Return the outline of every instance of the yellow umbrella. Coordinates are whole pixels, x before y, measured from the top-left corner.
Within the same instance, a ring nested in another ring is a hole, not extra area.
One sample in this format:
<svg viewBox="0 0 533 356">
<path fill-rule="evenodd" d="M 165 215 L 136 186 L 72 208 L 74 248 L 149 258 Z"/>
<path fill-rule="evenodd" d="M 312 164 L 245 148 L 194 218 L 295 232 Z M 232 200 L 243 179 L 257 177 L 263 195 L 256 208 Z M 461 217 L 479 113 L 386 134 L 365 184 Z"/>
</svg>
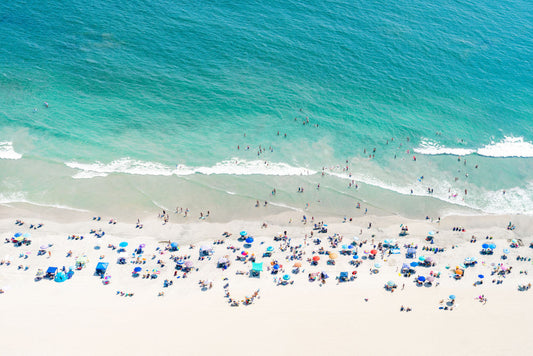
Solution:
<svg viewBox="0 0 533 356">
<path fill-rule="evenodd" d="M 336 259 L 338 256 L 338 254 L 334 252 L 330 252 L 329 254 L 329 258 L 332 259 Z"/>
</svg>

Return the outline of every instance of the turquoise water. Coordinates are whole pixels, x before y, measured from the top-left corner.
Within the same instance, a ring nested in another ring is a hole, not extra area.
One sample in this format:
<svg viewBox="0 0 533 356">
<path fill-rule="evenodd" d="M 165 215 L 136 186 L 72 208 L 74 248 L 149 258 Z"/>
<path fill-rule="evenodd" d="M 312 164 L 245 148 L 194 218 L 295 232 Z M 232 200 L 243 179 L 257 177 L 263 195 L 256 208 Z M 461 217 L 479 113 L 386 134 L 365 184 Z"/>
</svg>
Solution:
<svg viewBox="0 0 533 356">
<path fill-rule="evenodd" d="M 272 187 L 281 185 L 285 176 L 305 174 L 310 188 L 322 180 L 337 191 L 315 199 L 323 201 L 338 199 L 335 194 L 349 194 L 352 206 L 366 188 L 347 189 L 347 174 L 367 187 L 365 202 L 382 202 L 383 194 L 427 196 L 427 186 L 435 189 L 431 199 L 490 212 L 533 213 L 533 62 L 533 14 L 529 1 L 490 2 L 479 4 L 452 1 L 424 2 L 335 1 L 239 2 L 222 1 L 214 3 L 159 1 L 131 1 L 118 5 L 107 2 L 13 1 L 0 4 L 0 145 L 0 189 L 4 202 L 21 200 L 94 209 L 83 185 L 99 190 L 117 180 L 129 179 L 136 190 L 142 188 L 144 174 L 162 182 L 164 176 L 174 176 L 169 185 L 203 179 L 198 174 L 223 176 L 221 189 L 255 201 L 254 179 L 270 180 L 263 188 L 266 196 Z M 162 193 L 155 190 L 140 197 L 124 193 L 119 196 L 128 203 L 148 207 Z M 281 203 L 302 207 L 305 201 L 288 193 Z M 326 178 L 319 176 L 323 166 L 328 168 Z M 334 166 L 345 167 L 348 160 L 349 174 Z M 50 177 L 43 180 L 28 172 Z M 376 147 L 375 158 L 367 158 Z M 212 186 L 203 187 L 205 195 Z M 258 154 L 259 145 L 266 150 Z"/>
</svg>

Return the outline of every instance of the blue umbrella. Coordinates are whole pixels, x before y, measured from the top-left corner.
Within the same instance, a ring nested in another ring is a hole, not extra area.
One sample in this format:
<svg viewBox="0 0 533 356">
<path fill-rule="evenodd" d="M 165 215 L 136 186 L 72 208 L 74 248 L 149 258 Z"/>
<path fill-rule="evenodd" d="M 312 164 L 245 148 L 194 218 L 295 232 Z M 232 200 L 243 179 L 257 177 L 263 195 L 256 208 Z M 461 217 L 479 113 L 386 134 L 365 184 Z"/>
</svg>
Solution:
<svg viewBox="0 0 533 356">
<path fill-rule="evenodd" d="M 271 246 L 268 246 L 266 250 L 268 252 L 273 252 L 274 250 L 275 249 Z"/>
<path fill-rule="evenodd" d="M 485 243 L 483 245 L 482 243 L 482 248 L 485 249 L 489 248 L 489 245 Z"/>
<path fill-rule="evenodd" d="M 496 247 L 497 246 L 493 243 L 492 243 L 488 246 L 492 249 L 495 249 Z"/>
<path fill-rule="evenodd" d="M 137 273 L 143 270 L 142 269 L 141 267 L 135 267 L 134 270 L 135 273 Z"/>
<path fill-rule="evenodd" d="M 502 251 L 506 254 L 507 254 L 511 251 L 509 249 L 505 249 Z"/>
<path fill-rule="evenodd" d="M 31 235 L 29 233 L 25 233 L 21 236 L 25 238 L 30 238 Z"/>
<path fill-rule="evenodd" d="M 423 282 L 427 279 L 423 276 L 419 276 L 418 279 L 418 281 Z"/>
<path fill-rule="evenodd" d="M 179 245 L 175 242 L 172 242 L 171 245 L 172 248 L 177 248 L 178 246 Z"/>
<path fill-rule="evenodd" d="M 290 276 L 287 274 L 286 274 L 281 278 L 286 281 L 290 279 Z"/>
<path fill-rule="evenodd" d="M 484 277 L 485 276 L 481 274 L 477 276 L 479 277 L 477 278 L 483 279 Z"/>
<path fill-rule="evenodd" d="M 381 264 L 379 263 L 375 263 L 374 266 L 376 268 L 381 268 Z"/>
<path fill-rule="evenodd" d="M 450 294 L 449 299 L 454 300 L 456 299 L 456 296 L 455 295 L 451 295 Z"/>
<path fill-rule="evenodd" d="M 353 255 L 353 259 L 356 260 L 360 257 L 357 255 Z"/>
<path fill-rule="evenodd" d="M 241 231 L 240 234 L 242 236 L 246 236 L 247 234 L 247 232 L 245 231 Z"/>
<path fill-rule="evenodd" d="M 249 237 L 245 239 L 246 243 L 251 243 L 255 240 L 251 237 Z"/>
<path fill-rule="evenodd" d="M 120 247 L 124 248 L 128 246 L 128 242 L 122 242 L 119 244 L 119 248 Z"/>
<path fill-rule="evenodd" d="M 421 256 L 420 255 L 419 260 L 423 262 L 424 260 L 425 262 L 426 257 L 425 256 Z"/>
<path fill-rule="evenodd" d="M 429 231 L 428 234 L 430 236 L 432 236 L 436 233 L 433 231 Z"/>
<path fill-rule="evenodd" d="M 347 250 L 348 248 L 348 246 L 346 245 L 342 245 L 342 250 Z"/>
<path fill-rule="evenodd" d="M 22 233 L 18 232 L 14 234 L 14 237 L 18 237 L 22 236 Z"/>
<path fill-rule="evenodd" d="M 410 265 L 412 267 L 417 267 L 418 265 L 418 263 L 416 262 L 411 262 Z"/>
<path fill-rule="evenodd" d="M 355 247 L 352 245 L 348 245 L 348 249 L 352 249 Z"/>
<path fill-rule="evenodd" d="M 273 267 L 273 269 L 277 270 L 278 269 L 280 268 L 279 264 L 275 264 Z"/>
</svg>

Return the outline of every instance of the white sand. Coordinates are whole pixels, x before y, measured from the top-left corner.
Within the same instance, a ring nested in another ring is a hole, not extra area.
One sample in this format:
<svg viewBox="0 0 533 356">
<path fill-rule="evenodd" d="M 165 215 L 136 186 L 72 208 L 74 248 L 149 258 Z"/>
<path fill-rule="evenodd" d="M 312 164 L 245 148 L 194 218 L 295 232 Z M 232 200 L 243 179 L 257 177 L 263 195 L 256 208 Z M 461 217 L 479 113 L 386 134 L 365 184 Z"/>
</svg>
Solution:
<svg viewBox="0 0 533 356">
<path fill-rule="evenodd" d="M 302 225 L 296 213 L 265 217 L 269 228 L 261 229 L 259 221 L 234 221 L 223 224 L 173 217 L 167 226 L 157 219 L 143 221 L 144 228 L 140 230 L 130 223 L 107 224 L 108 217 L 96 223 L 85 213 L 68 213 L 69 223 L 62 211 L 36 214 L 0 207 L 0 228 L 2 241 L 18 231 L 32 233 L 32 243 L 29 247 L 0 244 L 0 259 L 12 261 L 10 266 L 0 265 L 0 287 L 6 292 L 0 295 L 2 355 L 139 354 L 171 355 L 180 354 L 321 354 L 331 352 L 343 354 L 459 355 L 464 354 L 529 354 L 532 346 L 533 290 L 518 292 L 517 285 L 531 283 L 532 278 L 518 271 L 531 269 L 531 262 L 516 261 L 516 255 L 533 257 L 531 218 L 513 216 L 448 217 L 440 223 L 408 220 L 397 216 L 381 217 L 366 216 L 344 224 L 339 218 L 319 219 L 328 223 L 328 234 L 319 234 L 324 248 L 331 251 L 326 237 L 338 232 L 344 239 L 339 245 L 350 243 L 355 235 L 370 242 L 358 251 L 370 250 L 371 234 L 377 243 L 393 237 L 401 245 L 412 242 L 419 244 L 418 255 L 434 256 L 437 266 L 429 268 L 416 268 L 418 273 L 428 276 L 430 270 L 441 273 L 438 286 L 417 287 L 411 278 L 400 277 L 396 268 L 406 261 L 404 247 L 401 254 L 377 259 L 383 266 L 377 274 L 370 274 L 369 268 L 374 262 L 366 260 L 359 268 L 349 265 L 350 256 L 338 256 L 335 266 L 326 265 L 326 255 L 322 255 L 318 266 L 313 267 L 306 261 L 318 247 L 311 243 L 304 247 L 303 271 L 296 275 L 291 273 L 293 262 L 284 261 L 288 252 L 280 252 L 272 237 L 287 229 L 292 245 L 303 244 L 303 236 L 310 233 L 312 225 Z M 266 269 L 258 279 L 236 274 L 236 270 L 249 271 L 251 263 L 238 262 L 227 246 L 244 247 L 236 238 L 243 228 L 256 238 L 250 251 L 266 264 L 277 259 L 285 268 L 285 272 L 291 275 L 294 284 L 276 286 L 272 275 Z M 90 260 L 89 265 L 63 284 L 48 280 L 33 281 L 38 268 L 73 266 L 76 255 L 87 254 Z M 151 259 L 157 247 L 165 248 L 165 239 L 178 242 L 181 248 L 175 255 L 190 255 L 196 269 L 185 279 L 173 277 L 175 263 L 169 261 L 169 252 Z M 129 254 L 141 243 L 145 243 L 146 265 L 116 265 L 117 251 L 107 248 L 108 244 L 118 245 L 122 241 L 127 241 Z M 159 258 L 167 263 L 157 279 L 132 278 L 131 273 L 135 266 L 154 269 Z M 478 257 L 477 267 L 466 268 L 465 277 L 459 281 L 454 280 L 445 266 L 456 267 L 468 256 Z M 232 298 L 242 299 L 260 288 L 259 298 L 248 306 L 230 307 L 222 289 L 227 281 Z M 514 266 L 512 271 L 499 286 L 492 283 L 491 262 Z M 421 250 L 421 246 L 431 246 L 423 240 L 430 230 L 439 231 L 432 246 L 443 247 L 447 251 L 435 255 Z M 110 285 L 105 285 L 93 273 L 98 260 L 109 262 Z M 494 256 L 485 257 L 478 254 L 486 235 L 492 236 L 497 247 Z M 511 251 L 509 260 L 501 261 L 502 250 L 509 247 L 509 239 L 521 238 L 525 245 Z M 325 285 L 307 281 L 308 272 L 326 271 L 330 277 Z M 203 244 L 212 245 L 216 249 L 210 260 L 198 261 L 198 247 Z M 356 281 L 338 284 L 335 278 L 340 272 L 358 270 Z M 446 300 L 451 293 L 457 296 L 453 311 L 438 310 L 440 300 Z M 216 268 L 216 260 L 228 254 L 233 265 L 225 271 Z M 51 256 L 36 256 L 40 245 L 52 243 Z M 225 230 L 234 235 L 220 246 L 211 244 L 212 240 L 221 238 Z M 91 228 L 101 228 L 107 233 L 100 240 L 88 233 Z M 385 291 L 384 284 L 391 279 L 400 287 L 393 293 Z M 213 280 L 213 288 L 202 292 L 198 280 Z M 408 225 L 410 234 L 405 237 L 397 237 L 401 223 Z M 261 258 L 268 245 L 275 247 L 273 258 Z M 44 228 L 29 231 L 28 224 L 43 222 Z M 479 273 L 486 276 L 483 285 L 473 287 Z M 473 299 L 482 293 L 489 299 L 485 305 Z M 451 231 L 451 226 L 463 226 L 468 230 L 464 233 Z M 513 231 L 505 230 L 510 219 L 519 227 Z M 84 240 L 67 240 L 70 234 L 84 235 Z M 16 217 L 27 222 L 22 228 L 14 225 Z M 163 288 L 163 280 L 173 279 L 173 286 Z M 134 293 L 133 297 L 117 296 L 117 291 Z M 400 312 L 400 305 L 412 307 L 412 312 Z M 477 243 L 470 244 L 471 235 L 477 236 Z M 29 266 L 27 271 L 17 269 L 18 265 Z M 27 253 L 29 258 L 19 258 L 19 253 Z M 74 257 L 65 257 L 70 249 Z M 367 230 L 369 220 L 374 224 Z M 99 243 L 101 250 L 93 249 Z"/>
</svg>

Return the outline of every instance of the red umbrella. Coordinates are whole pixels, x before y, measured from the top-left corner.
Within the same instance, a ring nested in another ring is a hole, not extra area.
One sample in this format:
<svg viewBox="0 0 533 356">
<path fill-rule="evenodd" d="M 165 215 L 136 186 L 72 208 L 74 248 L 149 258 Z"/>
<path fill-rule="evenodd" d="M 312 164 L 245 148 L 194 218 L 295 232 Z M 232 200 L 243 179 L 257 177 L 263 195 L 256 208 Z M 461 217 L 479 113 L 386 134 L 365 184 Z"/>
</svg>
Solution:
<svg viewBox="0 0 533 356">
<path fill-rule="evenodd" d="M 376 255 L 377 254 L 377 250 L 374 249 L 369 252 L 373 255 Z"/>
<path fill-rule="evenodd" d="M 313 262 L 314 261 L 316 262 L 320 260 L 320 257 L 318 256 L 314 256 L 313 258 Z"/>
</svg>

